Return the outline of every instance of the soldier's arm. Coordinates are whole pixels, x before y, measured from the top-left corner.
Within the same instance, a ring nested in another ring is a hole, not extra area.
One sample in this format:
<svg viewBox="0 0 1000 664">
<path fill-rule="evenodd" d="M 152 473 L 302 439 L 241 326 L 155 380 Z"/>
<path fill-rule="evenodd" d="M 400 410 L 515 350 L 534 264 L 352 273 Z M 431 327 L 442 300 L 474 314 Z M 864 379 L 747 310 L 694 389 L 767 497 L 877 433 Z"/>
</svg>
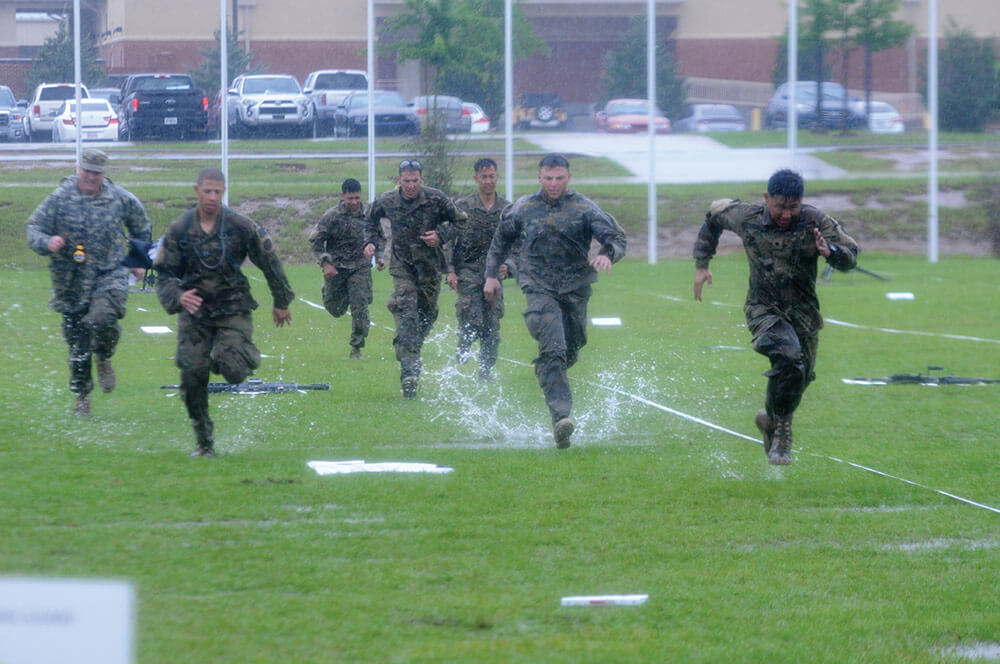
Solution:
<svg viewBox="0 0 1000 664">
<path fill-rule="evenodd" d="M 158 276 L 155 283 L 158 299 L 168 314 L 178 313 L 182 310 L 181 299 L 184 289 L 182 285 L 182 254 L 178 237 L 168 229 L 153 264 Z"/>
<path fill-rule="evenodd" d="M 330 255 L 326 250 L 326 244 L 331 235 L 330 230 L 331 221 L 329 212 L 327 212 L 321 218 L 316 227 L 311 234 L 309 239 L 311 248 L 317 262 L 321 267 L 324 262 L 332 262 Z"/>
<path fill-rule="evenodd" d="M 824 215 L 819 224 L 820 233 L 830 250 L 830 254 L 827 258 L 827 263 L 839 271 L 848 271 L 856 267 L 859 248 L 855 240 L 846 232 L 838 221 L 829 215 Z"/>
<path fill-rule="evenodd" d="M 599 254 L 606 256 L 613 263 L 622 259 L 626 252 L 626 236 L 624 231 L 613 217 L 595 206 L 592 215 L 591 227 L 593 235 L 602 246 Z"/>
<path fill-rule="evenodd" d="M 457 238 L 468 219 L 468 215 L 462 210 L 456 206 L 452 200 L 442 196 L 438 211 L 439 221 L 435 228 L 440 238 L 442 244 L 450 242 Z"/>
<path fill-rule="evenodd" d="M 274 301 L 274 310 L 287 310 L 290 304 L 294 299 L 294 295 L 277 253 L 275 244 L 265 229 L 257 224 L 253 224 L 247 233 L 248 257 L 264 274 Z"/>
<path fill-rule="evenodd" d="M 123 208 L 125 213 L 124 223 L 127 228 L 131 238 L 147 242 L 152 242 L 152 226 L 144 207 L 137 197 L 126 191 L 122 190 L 124 194 Z"/>
<path fill-rule="evenodd" d="M 694 245 L 693 254 L 698 269 L 707 269 L 711 258 L 715 255 L 721 234 L 725 229 L 735 230 L 735 223 L 733 217 L 739 210 L 739 201 L 732 199 L 718 199 L 711 204 Z"/>
<path fill-rule="evenodd" d="M 376 256 L 381 256 L 385 248 L 386 243 L 386 239 L 381 222 L 382 218 L 386 216 L 384 208 L 380 202 L 377 200 L 372 203 L 367 215 L 365 225 L 365 245 L 370 244 L 374 246 Z"/>
<path fill-rule="evenodd" d="M 512 208 L 508 207 L 503 213 L 492 240 L 488 252 L 484 274 L 486 278 L 499 278 L 499 267 L 507 258 L 513 245 L 519 237 L 521 232 L 520 222 L 517 216 L 512 213 Z"/>
<path fill-rule="evenodd" d="M 53 194 L 48 197 L 37 207 L 28 220 L 26 229 L 29 248 L 41 255 L 47 255 L 51 253 L 49 245 L 51 239 L 56 233 L 56 203 Z"/>
</svg>

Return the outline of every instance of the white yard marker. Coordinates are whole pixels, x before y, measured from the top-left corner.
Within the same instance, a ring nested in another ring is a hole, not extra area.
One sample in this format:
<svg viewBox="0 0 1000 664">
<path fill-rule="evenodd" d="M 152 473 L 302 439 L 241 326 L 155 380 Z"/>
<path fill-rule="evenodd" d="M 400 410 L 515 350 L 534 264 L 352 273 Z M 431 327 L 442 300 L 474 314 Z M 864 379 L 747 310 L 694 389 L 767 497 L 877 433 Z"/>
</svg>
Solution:
<svg viewBox="0 0 1000 664">
<path fill-rule="evenodd" d="M 144 333 L 151 334 L 168 334 L 172 332 L 170 328 L 166 326 L 141 326 L 140 328 Z"/>
<path fill-rule="evenodd" d="M 886 292 L 886 297 L 891 300 L 897 301 L 898 300 L 915 300 L 915 295 L 911 292 Z"/>
<path fill-rule="evenodd" d="M 621 326 L 622 324 L 620 317 L 594 317 L 591 321 L 594 326 Z"/>
<path fill-rule="evenodd" d="M 447 474 L 453 472 L 453 467 L 443 467 L 428 463 L 395 462 L 368 463 L 363 460 L 349 460 L 347 461 L 309 461 L 307 465 L 321 475 L 330 475 L 360 473 L 378 473 L 389 472 L 412 473 Z"/>
<path fill-rule="evenodd" d="M 632 594 L 630 595 L 603 595 L 581 596 L 570 596 L 561 598 L 561 606 L 634 606 L 644 604 L 647 600 L 649 595 L 643 594 Z"/>
</svg>

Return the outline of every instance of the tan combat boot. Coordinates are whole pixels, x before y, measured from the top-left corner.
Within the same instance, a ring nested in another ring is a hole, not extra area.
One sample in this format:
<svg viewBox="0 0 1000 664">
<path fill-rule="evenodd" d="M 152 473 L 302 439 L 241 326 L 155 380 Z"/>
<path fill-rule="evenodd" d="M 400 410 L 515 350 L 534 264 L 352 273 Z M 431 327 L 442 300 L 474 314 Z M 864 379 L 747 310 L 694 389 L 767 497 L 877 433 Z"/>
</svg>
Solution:
<svg viewBox="0 0 1000 664">
<path fill-rule="evenodd" d="M 790 465 L 792 461 L 790 454 L 793 442 L 792 427 L 792 418 L 789 414 L 788 416 L 775 416 L 774 421 L 774 430 L 771 448 L 768 454 L 768 460 L 771 465 Z"/>
</svg>

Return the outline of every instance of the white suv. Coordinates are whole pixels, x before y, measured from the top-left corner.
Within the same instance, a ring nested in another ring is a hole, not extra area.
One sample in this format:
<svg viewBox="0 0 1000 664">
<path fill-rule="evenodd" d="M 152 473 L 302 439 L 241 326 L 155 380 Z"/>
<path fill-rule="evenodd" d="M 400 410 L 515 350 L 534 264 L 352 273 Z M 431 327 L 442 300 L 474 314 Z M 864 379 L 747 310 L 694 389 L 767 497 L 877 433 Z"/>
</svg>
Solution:
<svg viewBox="0 0 1000 664">
<path fill-rule="evenodd" d="M 42 83 L 37 86 L 27 108 L 25 120 L 25 131 L 29 141 L 50 140 L 54 120 L 64 101 L 75 98 L 75 83 Z M 89 98 L 89 92 L 85 85 L 81 85 L 81 99 Z"/>
<path fill-rule="evenodd" d="M 231 104 L 235 105 L 237 115 L 234 129 L 239 133 L 244 134 L 270 127 L 286 127 L 302 135 L 312 136 L 313 126 L 313 115 L 310 101 L 302 92 L 294 76 L 281 74 L 247 74 L 236 77 L 229 91 Z"/>
</svg>

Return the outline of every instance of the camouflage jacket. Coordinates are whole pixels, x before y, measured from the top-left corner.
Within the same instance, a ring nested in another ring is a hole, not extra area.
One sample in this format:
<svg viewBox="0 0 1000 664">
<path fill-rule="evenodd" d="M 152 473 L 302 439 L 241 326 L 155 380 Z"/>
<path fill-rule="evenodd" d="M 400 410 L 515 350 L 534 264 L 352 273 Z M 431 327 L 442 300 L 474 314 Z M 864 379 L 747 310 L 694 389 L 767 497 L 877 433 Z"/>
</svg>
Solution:
<svg viewBox="0 0 1000 664">
<path fill-rule="evenodd" d="M 83 195 L 77 187 L 78 176 L 74 175 L 63 179 L 59 187 L 46 198 L 32 214 L 27 224 L 27 237 L 30 248 L 39 254 L 49 256 L 54 296 L 48 306 L 64 314 L 86 310 L 98 279 L 121 279 L 121 289 L 126 289 L 128 269 L 121 265 L 128 252 L 125 229 L 130 237 L 147 242 L 151 241 L 151 224 L 141 203 L 129 192 L 105 178 L 101 191 L 94 197 Z M 66 247 L 58 254 L 49 254 L 48 243 L 55 234 L 66 238 Z M 74 260 L 74 253 L 78 253 L 79 260 Z"/>
<path fill-rule="evenodd" d="M 445 247 L 445 255 L 448 272 L 455 272 L 461 280 L 483 284 L 486 257 L 503 210 L 509 205 L 509 201 L 498 195 L 492 209 L 486 209 L 477 191 L 467 196 L 455 200 L 456 206 L 468 215 L 468 220 L 456 239 Z"/>
<path fill-rule="evenodd" d="M 377 255 L 385 250 L 386 240 L 381 224 L 383 217 L 389 220 L 392 244 L 389 272 L 393 276 L 425 281 L 439 279 L 445 266 L 442 245 L 453 240 L 460 232 L 467 218 L 443 192 L 423 185 L 418 196 L 414 201 L 406 201 L 398 188 L 384 193 L 375 200 L 369 211 L 365 229 L 365 243 L 375 245 Z M 442 243 L 436 247 L 428 247 L 419 237 L 427 230 L 436 230 Z"/>
<path fill-rule="evenodd" d="M 540 190 L 522 198 L 505 209 L 489 250 L 485 270 L 485 277 L 497 278 L 499 265 L 506 259 L 519 241 L 521 245 L 517 258 L 517 281 L 523 290 L 535 290 L 559 294 L 571 292 L 598 280 L 598 273 L 589 263 L 589 252 L 594 238 L 602 246 L 599 252 L 615 263 L 626 254 L 626 235 L 612 216 L 603 211 L 588 198 L 572 190 L 553 202 Z"/>
<path fill-rule="evenodd" d="M 371 265 L 370 261 L 364 257 L 363 250 L 365 243 L 365 212 L 363 208 L 357 213 L 350 213 L 341 202 L 338 206 L 330 209 L 324 213 L 310 237 L 312 250 L 320 266 L 327 262 L 339 269 L 356 269 Z"/>
<path fill-rule="evenodd" d="M 182 293 L 195 287 L 204 301 L 198 315 L 206 317 L 225 316 L 249 312 L 259 306 L 251 294 L 250 284 L 240 268 L 246 258 L 263 271 L 272 295 L 275 309 L 287 309 L 294 297 L 273 242 L 265 230 L 249 219 L 226 207 L 222 208 L 220 216 L 211 232 L 206 235 L 197 220 L 197 209 L 193 207 L 171 222 L 153 266 L 160 273 L 156 283 L 159 300 L 169 314 L 182 311 L 180 300 Z"/>
<path fill-rule="evenodd" d="M 859 249 L 857 243 L 844 230 L 838 221 L 810 205 L 803 205 L 795 223 L 787 229 L 781 229 L 771 219 L 767 206 L 762 203 L 746 203 L 730 199 L 721 199 L 712 203 L 696 240 L 693 254 L 698 268 L 707 268 L 716 250 L 721 233 L 725 230 L 733 231 L 742 239 L 749 264 L 749 286 L 744 309 L 750 324 L 764 315 L 777 315 L 790 322 L 799 333 L 812 334 L 823 327 L 815 286 L 818 259 L 821 255 L 816 247 L 813 231 L 817 226 L 831 248 L 831 256 L 825 260 L 835 269 L 846 271 L 855 268 Z"/>
</svg>

